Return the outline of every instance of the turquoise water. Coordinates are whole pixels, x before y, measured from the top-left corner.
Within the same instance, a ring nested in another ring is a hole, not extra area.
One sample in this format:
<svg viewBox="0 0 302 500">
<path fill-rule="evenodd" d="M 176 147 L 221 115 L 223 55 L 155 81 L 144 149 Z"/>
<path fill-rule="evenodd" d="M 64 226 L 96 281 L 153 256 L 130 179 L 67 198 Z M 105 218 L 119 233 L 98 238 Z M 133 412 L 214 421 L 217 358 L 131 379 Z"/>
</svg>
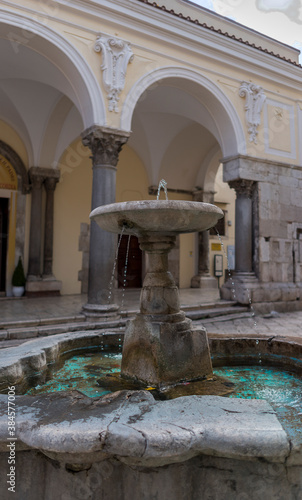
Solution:
<svg viewBox="0 0 302 500">
<path fill-rule="evenodd" d="M 300 434 L 302 440 L 302 379 L 296 372 L 273 366 L 263 366 L 264 360 L 262 360 L 262 364 L 233 366 L 225 366 L 214 368 L 214 374 L 234 384 L 236 389 L 225 397 L 249 399 L 263 399 L 270 403 L 277 413 L 284 426 L 290 434 Z M 120 372 L 121 360 L 122 356 L 121 352 L 113 352 L 99 351 L 91 352 L 91 348 L 87 353 L 77 354 L 64 361 L 49 366 L 48 372 L 44 376 L 45 380 L 37 382 L 26 394 L 32 395 L 58 391 L 64 391 L 76 389 L 91 397 L 100 397 L 112 391 L 107 388 L 101 386 L 96 382 L 102 377 Z"/>
<path fill-rule="evenodd" d="M 45 382 L 40 382 L 25 393 L 31 395 L 59 391 L 78 390 L 90 397 L 100 397 L 110 392 L 110 391 L 98 385 L 97 381 L 101 376 L 105 376 L 109 374 L 120 372 L 122 354 L 119 352 L 99 352 L 78 354 L 68 359 L 63 363 L 50 365 Z"/>
<path fill-rule="evenodd" d="M 299 434 L 302 439 L 302 379 L 296 373 L 292 371 L 271 366 L 255 365 L 257 366 L 234 366 L 215 368 L 215 375 L 226 378 L 230 382 L 234 383 L 236 388 L 235 392 L 228 395 L 231 398 L 256 399 L 263 399 L 270 403 L 276 412 L 283 425 L 291 436 Z"/>
</svg>

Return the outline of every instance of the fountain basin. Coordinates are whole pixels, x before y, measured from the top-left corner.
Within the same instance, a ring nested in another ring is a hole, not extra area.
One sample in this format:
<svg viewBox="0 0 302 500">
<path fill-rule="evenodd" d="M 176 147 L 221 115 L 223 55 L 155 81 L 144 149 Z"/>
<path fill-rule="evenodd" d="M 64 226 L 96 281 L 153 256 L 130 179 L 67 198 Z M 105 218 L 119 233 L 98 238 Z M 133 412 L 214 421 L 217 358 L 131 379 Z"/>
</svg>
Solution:
<svg viewBox="0 0 302 500">
<path fill-rule="evenodd" d="M 227 498 L 257 500 L 261 490 L 266 498 L 278 498 L 297 499 L 302 493 L 302 447 L 301 436 L 293 437 L 286 432 L 273 409 L 266 401 L 234 399 L 212 396 L 190 396 L 168 401 L 156 401 L 148 391 L 122 391 L 99 398 L 89 398 L 76 391 L 35 396 L 16 396 L 16 454 L 20 480 L 15 497 L 23 500 L 29 492 L 32 500 L 45 498 L 44 491 L 53 491 L 53 475 L 55 470 L 57 489 L 46 499 L 65 498 L 89 498 L 96 500 L 101 494 L 109 500 L 131 497 L 135 500 L 148 499 L 155 495 L 160 499 L 187 500 L 189 493 L 191 498 L 207 498 L 207 493 L 220 498 Z M 16 348 L 10 348 L 0 352 L 0 376 L 4 387 L 20 384 L 31 372 L 46 369 L 46 365 L 67 351 L 88 346 L 121 345 L 121 333 L 100 331 L 63 334 L 30 341 Z M 209 336 L 211 351 L 225 359 L 231 354 L 246 355 L 258 353 L 283 356 L 285 363 L 300 364 L 302 359 L 302 342 L 264 338 L 223 338 Z M 7 466 L 7 394 L 0 396 L 0 463 L 3 471 Z M 236 483 L 237 493 L 231 488 Z M 1 497 L 6 499 L 6 490 Z"/>
<path fill-rule="evenodd" d="M 137 236 L 156 234 L 162 234 L 174 236 L 183 233 L 187 233 L 206 230 L 215 225 L 219 219 L 223 217 L 223 211 L 214 205 L 200 202 L 172 200 L 142 200 L 117 203 L 98 207 L 91 212 L 90 218 L 96 221 L 101 228 L 110 232 L 120 233 L 124 227 L 124 234 L 129 234 Z"/>
</svg>

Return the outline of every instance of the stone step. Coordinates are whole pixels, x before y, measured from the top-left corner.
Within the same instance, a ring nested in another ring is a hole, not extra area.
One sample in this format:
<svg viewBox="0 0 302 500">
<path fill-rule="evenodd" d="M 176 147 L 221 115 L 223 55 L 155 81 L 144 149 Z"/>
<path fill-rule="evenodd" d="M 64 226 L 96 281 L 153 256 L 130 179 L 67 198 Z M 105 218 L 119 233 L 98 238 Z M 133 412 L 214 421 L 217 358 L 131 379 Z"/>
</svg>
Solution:
<svg viewBox="0 0 302 500">
<path fill-rule="evenodd" d="M 232 307 L 236 306 L 236 302 L 232 301 L 224 300 L 218 300 L 220 301 L 213 302 L 203 303 L 192 305 L 185 305 L 181 304 L 180 309 L 186 312 L 189 311 L 216 309 L 222 309 L 228 307 Z"/>
<path fill-rule="evenodd" d="M 45 318 L 35 318 L 28 320 L 25 319 L 23 320 L 0 321 L 0 331 L 9 329 L 14 328 L 20 328 L 37 327 L 47 325 L 54 325 L 60 323 L 60 324 L 69 323 L 81 322 L 85 321 L 85 316 L 81 314 L 71 316 L 65 316 Z"/>
<path fill-rule="evenodd" d="M 65 323 L 59 324 L 59 317 L 56 324 L 40 326 L 9 328 L 0 331 L 0 341 L 10 341 L 15 340 L 32 339 L 37 337 L 54 335 L 63 333 L 93 330 L 102 330 L 110 328 L 120 329 L 121 327 L 123 330 L 127 321 L 122 319 L 114 321 L 101 321 L 85 322 L 87 321 Z M 0 348 L 4 346 L 0 342 Z"/>
<path fill-rule="evenodd" d="M 215 309 L 219 315 L 219 309 L 224 309 L 229 307 L 234 308 L 237 302 L 232 301 L 222 300 L 215 302 L 207 303 L 191 305 L 180 304 L 180 309 L 185 312 L 189 318 L 190 311 L 195 311 L 199 312 L 203 310 L 207 310 L 206 311 Z M 121 310 L 121 317 L 131 317 L 139 312 L 139 308 L 131 310 Z"/>
<path fill-rule="evenodd" d="M 186 316 L 192 320 L 196 320 L 228 315 L 236 315 L 241 313 L 245 313 L 249 311 L 249 308 L 244 306 L 236 306 L 234 305 L 230 307 L 226 307 L 203 309 L 191 311 L 186 311 Z"/>
<path fill-rule="evenodd" d="M 18 341 L 23 341 L 42 336 L 48 336 L 63 333 L 90 330 L 118 329 L 123 329 L 130 317 L 139 311 L 132 310 L 123 312 L 120 319 L 112 321 L 86 321 L 83 315 L 78 315 L 70 317 L 63 317 L 38 319 L 19 321 L 2 322 L 0 326 L 0 348 L 9 347 Z M 238 306 L 231 302 L 232 306 L 224 307 L 220 304 L 216 307 L 216 302 L 213 307 L 202 309 L 182 308 L 186 311 L 186 316 L 193 320 L 211 319 L 223 316 L 235 317 L 243 313 L 249 315 L 248 311 L 248 307 Z"/>
</svg>

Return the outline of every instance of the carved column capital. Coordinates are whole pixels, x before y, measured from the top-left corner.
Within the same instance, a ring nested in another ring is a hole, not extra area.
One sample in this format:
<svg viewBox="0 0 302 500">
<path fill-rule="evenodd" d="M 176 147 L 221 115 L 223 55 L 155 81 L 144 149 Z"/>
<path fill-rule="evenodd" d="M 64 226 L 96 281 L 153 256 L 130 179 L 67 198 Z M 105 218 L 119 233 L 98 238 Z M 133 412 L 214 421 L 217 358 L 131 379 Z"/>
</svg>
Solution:
<svg viewBox="0 0 302 500">
<path fill-rule="evenodd" d="M 54 191 L 56 187 L 56 185 L 59 179 L 55 177 L 49 177 L 45 179 L 44 183 L 46 191 Z"/>
<path fill-rule="evenodd" d="M 41 189 L 44 179 L 44 175 L 41 173 L 39 168 L 37 167 L 31 167 L 29 170 L 29 176 L 31 184 L 31 187 L 35 189 Z"/>
<path fill-rule="evenodd" d="M 107 166 L 116 167 L 118 160 L 119 154 L 123 146 L 127 141 L 130 135 L 131 134 L 117 129 L 113 129 L 102 127 L 91 127 L 82 134 L 82 141 L 84 145 L 89 147 L 92 153 L 93 167 L 101 167 L 107 165 Z"/>
<path fill-rule="evenodd" d="M 241 179 L 236 179 L 238 180 L 229 181 L 229 183 L 228 183 L 231 188 L 235 189 L 237 197 L 239 196 L 243 196 L 251 199 L 256 185 L 256 182 L 251 180 Z"/>
</svg>

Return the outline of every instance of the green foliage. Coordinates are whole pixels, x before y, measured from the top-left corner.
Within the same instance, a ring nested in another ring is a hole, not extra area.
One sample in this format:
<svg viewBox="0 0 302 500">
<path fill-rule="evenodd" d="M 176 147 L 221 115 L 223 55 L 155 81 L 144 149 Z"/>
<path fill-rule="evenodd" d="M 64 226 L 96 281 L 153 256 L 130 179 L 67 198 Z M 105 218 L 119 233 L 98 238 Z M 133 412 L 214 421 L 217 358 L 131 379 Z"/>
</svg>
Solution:
<svg viewBox="0 0 302 500">
<path fill-rule="evenodd" d="M 22 261 L 20 256 L 18 262 L 18 263 L 14 271 L 12 278 L 12 285 L 15 286 L 25 286 L 26 280 L 25 276 Z"/>
</svg>

